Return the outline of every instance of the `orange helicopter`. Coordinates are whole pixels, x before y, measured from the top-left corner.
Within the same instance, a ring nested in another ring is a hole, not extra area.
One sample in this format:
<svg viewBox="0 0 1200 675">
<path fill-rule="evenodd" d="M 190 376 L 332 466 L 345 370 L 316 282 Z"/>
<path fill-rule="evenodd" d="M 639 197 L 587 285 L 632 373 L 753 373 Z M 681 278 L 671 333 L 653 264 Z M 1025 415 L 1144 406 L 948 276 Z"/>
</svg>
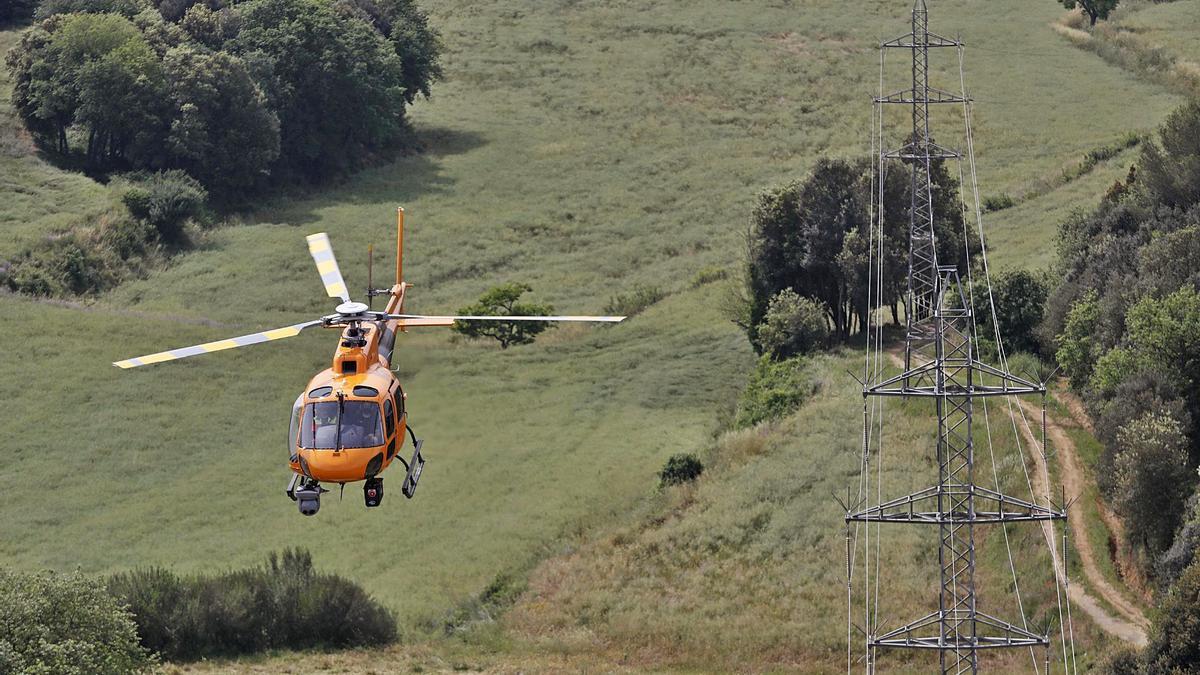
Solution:
<svg viewBox="0 0 1200 675">
<path fill-rule="evenodd" d="M 364 499 L 367 507 L 378 507 L 383 497 L 383 480 L 380 474 L 397 458 L 407 470 L 400 492 L 412 499 L 425 462 L 421 452 L 423 443 L 407 423 L 406 395 L 391 369 L 394 356 L 396 334 L 412 327 L 451 326 L 457 321 L 621 322 L 625 316 L 478 316 L 405 314 L 404 307 L 408 285 L 403 279 L 403 244 L 404 210 L 398 209 L 395 285 L 376 290 L 368 279 L 367 303 L 351 301 L 326 233 L 308 235 L 307 244 L 329 297 L 341 300 L 334 313 L 314 320 L 266 331 L 113 362 L 116 367 L 131 368 L 291 337 L 312 326 L 343 329 L 331 366 L 313 377 L 292 406 L 289 457 L 292 474 L 285 492 L 297 504 L 301 513 L 310 516 L 318 513 L 323 481 L 342 485 L 364 480 Z M 412 439 L 413 451 L 408 462 L 398 455 L 406 434 Z M 389 296 L 384 312 L 372 311 L 370 299 L 382 295 Z"/>
</svg>

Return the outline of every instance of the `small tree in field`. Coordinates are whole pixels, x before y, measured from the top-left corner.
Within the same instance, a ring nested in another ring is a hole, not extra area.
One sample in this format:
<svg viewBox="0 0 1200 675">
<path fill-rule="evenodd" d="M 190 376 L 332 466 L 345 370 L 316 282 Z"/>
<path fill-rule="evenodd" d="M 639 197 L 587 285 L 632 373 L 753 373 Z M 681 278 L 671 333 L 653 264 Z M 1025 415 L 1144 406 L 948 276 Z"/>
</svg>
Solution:
<svg viewBox="0 0 1200 675">
<path fill-rule="evenodd" d="M 1060 0 L 1061 4 L 1067 9 L 1073 9 L 1077 6 L 1081 8 L 1088 16 L 1090 20 L 1090 24 L 1094 26 L 1098 19 L 1107 19 L 1118 4 L 1119 0 Z"/>
<path fill-rule="evenodd" d="M 518 300 L 524 293 L 533 290 L 527 283 L 510 282 L 493 288 L 481 296 L 477 304 L 459 309 L 458 314 L 473 316 L 501 316 L 545 315 L 553 312 L 553 307 L 547 304 L 522 303 Z M 498 340 L 502 349 L 515 345 L 532 343 L 536 336 L 554 325 L 545 321 L 467 321 L 455 322 L 453 330 L 469 337 L 488 337 Z"/>
</svg>

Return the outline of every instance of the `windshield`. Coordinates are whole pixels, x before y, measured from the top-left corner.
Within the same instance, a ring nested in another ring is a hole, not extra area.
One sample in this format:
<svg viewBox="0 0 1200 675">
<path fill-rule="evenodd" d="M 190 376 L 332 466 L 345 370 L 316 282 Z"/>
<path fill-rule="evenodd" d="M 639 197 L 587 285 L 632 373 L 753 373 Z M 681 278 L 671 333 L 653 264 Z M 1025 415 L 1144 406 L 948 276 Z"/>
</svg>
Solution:
<svg viewBox="0 0 1200 675">
<path fill-rule="evenodd" d="M 346 400 L 340 403 L 341 415 L 339 421 L 339 401 L 311 403 L 305 406 L 304 415 L 301 425 L 300 444 L 302 448 L 313 449 L 357 448 L 377 446 L 384 443 L 378 404 L 370 401 Z"/>
</svg>

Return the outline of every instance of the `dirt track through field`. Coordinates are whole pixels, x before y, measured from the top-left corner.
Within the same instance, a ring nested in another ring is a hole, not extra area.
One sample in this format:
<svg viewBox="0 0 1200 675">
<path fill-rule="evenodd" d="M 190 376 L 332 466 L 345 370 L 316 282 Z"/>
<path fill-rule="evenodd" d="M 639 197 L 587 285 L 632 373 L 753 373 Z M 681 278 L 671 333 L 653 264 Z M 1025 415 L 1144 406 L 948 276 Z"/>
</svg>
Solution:
<svg viewBox="0 0 1200 675">
<path fill-rule="evenodd" d="M 1150 624 L 1141 609 L 1131 602 L 1104 577 L 1096 562 L 1096 553 L 1087 537 L 1083 509 L 1076 497 L 1082 494 L 1086 478 L 1081 468 L 1075 445 L 1058 421 L 1047 413 L 1046 430 L 1048 441 L 1058 460 L 1061 481 L 1070 502 L 1068 520 L 1088 585 L 1116 610 L 1119 616 L 1114 616 L 1103 607 L 1080 585 L 1068 585 L 1068 594 L 1071 600 L 1088 614 L 1096 624 L 1106 631 L 1140 647 L 1147 643 L 1146 632 Z M 1036 436 L 1029 419 L 1037 420 L 1041 412 L 1032 402 L 1018 401 L 1025 416 L 1018 420 L 1018 426 L 1029 445 L 1029 453 L 1036 466 L 1033 486 L 1041 499 L 1050 498 L 1050 478 L 1046 459 L 1041 449 L 1041 439 Z M 1049 544 L 1055 546 L 1052 524 L 1045 521 L 1043 528 Z M 1054 560 L 1060 579 L 1067 579 L 1060 555 L 1056 554 Z M 1061 552 L 1061 545 L 1055 549 Z"/>
<path fill-rule="evenodd" d="M 1078 501 L 1074 500 L 1068 510 L 1068 520 L 1087 582 L 1120 616 L 1114 616 L 1080 584 L 1070 584 L 1062 557 L 1061 540 L 1057 540 L 1052 522 L 1044 521 L 1042 527 L 1054 561 L 1055 571 L 1061 583 L 1066 585 L 1070 601 L 1085 612 L 1097 626 L 1116 637 L 1140 647 L 1146 645 L 1149 622 L 1144 613 L 1109 583 L 1100 570 L 1083 522 L 1085 516 Z M 1069 500 L 1082 494 L 1086 478 L 1081 468 L 1075 444 L 1056 419 L 1047 412 L 1046 425 L 1047 437 L 1058 459 L 1062 482 Z M 1035 464 L 1035 471 L 1032 477 L 1033 487 L 1039 499 L 1045 501 L 1051 498 L 1049 472 L 1039 433 L 1035 434 L 1033 425 L 1040 419 L 1041 410 L 1029 402 L 1017 399 L 1024 416 L 1018 416 L 1017 425 L 1028 445 L 1029 453 Z M 1084 427 L 1090 430 L 1091 425 L 1077 400 L 1064 402 Z M 903 358 L 894 351 L 889 351 L 890 361 L 903 369 Z"/>
</svg>

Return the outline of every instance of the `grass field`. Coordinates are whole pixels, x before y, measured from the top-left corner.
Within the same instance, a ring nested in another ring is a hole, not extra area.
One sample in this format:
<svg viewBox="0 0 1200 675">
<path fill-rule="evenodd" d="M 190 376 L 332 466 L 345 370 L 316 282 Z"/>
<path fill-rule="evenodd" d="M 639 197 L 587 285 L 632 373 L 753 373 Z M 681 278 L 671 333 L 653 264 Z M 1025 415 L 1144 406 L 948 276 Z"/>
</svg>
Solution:
<svg viewBox="0 0 1200 675">
<path fill-rule="evenodd" d="M 604 595 L 611 580 L 573 557 L 554 558 L 574 545 L 613 548 L 578 534 L 640 525 L 639 510 L 655 509 L 654 473 L 669 454 L 708 446 L 752 363 L 746 341 L 717 311 L 720 284 L 691 288 L 699 270 L 735 266 L 750 206 L 759 188 L 800 177 L 818 156 L 865 154 L 877 66 L 874 42 L 904 32 L 908 2 L 718 2 L 593 3 L 516 1 L 492 6 L 455 0 L 429 5 L 445 35 L 447 78 L 412 114 L 427 151 L 357 175 L 340 185 L 273 200 L 145 280 L 130 282 L 83 308 L 0 296 L 1 344 L 20 395 L 6 397 L 5 436 L 0 557 L 15 568 L 75 568 L 100 573 L 159 563 L 188 571 L 258 563 L 267 551 L 289 545 L 308 545 L 320 567 L 353 576 L 399 612 L 406 635 L 416 637 L 505 571 L 523 574 L 536 564 L 534 602 L 555 570 L 569 571 Z M 334 343 L 327 334 L 126 373 L 107 364 L 118 358 L 294 322 L 329 309 L 302 241 L 308 232 L 329 231 L 351 288 L 364 288 L 366 244 L 387 250 L 394 206 L 409 210 L 407 276 L 416 284 L 410 310 L 451 311 L 501 280 L 524 280 L 561 312 L 593 312 L 635 284 L 658 285 L 672 295 L 622 326 L 558 330 L 535 345 L 505 351 L 415 331 L 404 339 L 400 363 L 415 427 L 426 439 L 429 464 L 416 499 L 405 503 L 393 486 L 382 510 L 367 513 L 354 491 L 341 504 L 330 494 L 318 518 L 302 519 L 284 496 L 286 411 L 308 376 L 326 364 Z M 1180 98 L 1071 46 L 1048 27 L 1061 10 L 1046 0 L 988 3 L 949 0 L 933 4 L 933 29 L 967 39 L 967 83 L 977 99 L 976 135 L 982 192 L 1019 194 L 1127 132 L 1150 130 Z M 835 444 L 814 442 L 801 422 L 789 422 L 775 452 L 747 460 L 741 470 L 775 492 L 700 487 L 701 519 L 683 518 L 673 536 L 692 557 L 703 554 L 699 532 L 763 512 L 769 515 L 771 551 L 750 546 L 678 579 L 710 584 L 740 560 L 765 566 L 746 596 L 705 598 L 707 615 L 690 627 L 671 618 L 672 604 L 628 609 L 629 619 L 596 628 L 609 642 L 591 653 L 606 664 L 627 626 L 660 626 L 656 641 L 712 623 L 740 597 L 762 603 L 740 615 L 744 652 L 771 642 L 822 664 L 839 662 L 838 634 L 825 620 L 844 611 L 811 548 L 837 559 L 840 516 L 825 488 L 845 484 L 845 472 L 827 475 L 854 437 L 828 431 Z M 48 165 L 26 150 L 0 155 L 0 219 L 6 233 L 0 257 L 107 204 L 107 188 Z M 1128 152 L 1078 180 L 986 218 L 997 265 L 1042 265 L 1061 214 L 1095 203 L 1096 194 L 1124 172 Z M 576 635 L 557 636 L 559 616 L 522 604 L 515 615 L 509 650 L 577 650 Z M 792 529 L 790 510 L 817 508 L 808 529 Z M 703 669 L 703 650 L 661 658 Z M 818 630 L 817 642 L 798 647 L 800 626 Z M 830 389 L 829 412 L 855 397 Z M 956 84 L 957 70 L 937 68 L 947 88 Z"/>
</svg>

